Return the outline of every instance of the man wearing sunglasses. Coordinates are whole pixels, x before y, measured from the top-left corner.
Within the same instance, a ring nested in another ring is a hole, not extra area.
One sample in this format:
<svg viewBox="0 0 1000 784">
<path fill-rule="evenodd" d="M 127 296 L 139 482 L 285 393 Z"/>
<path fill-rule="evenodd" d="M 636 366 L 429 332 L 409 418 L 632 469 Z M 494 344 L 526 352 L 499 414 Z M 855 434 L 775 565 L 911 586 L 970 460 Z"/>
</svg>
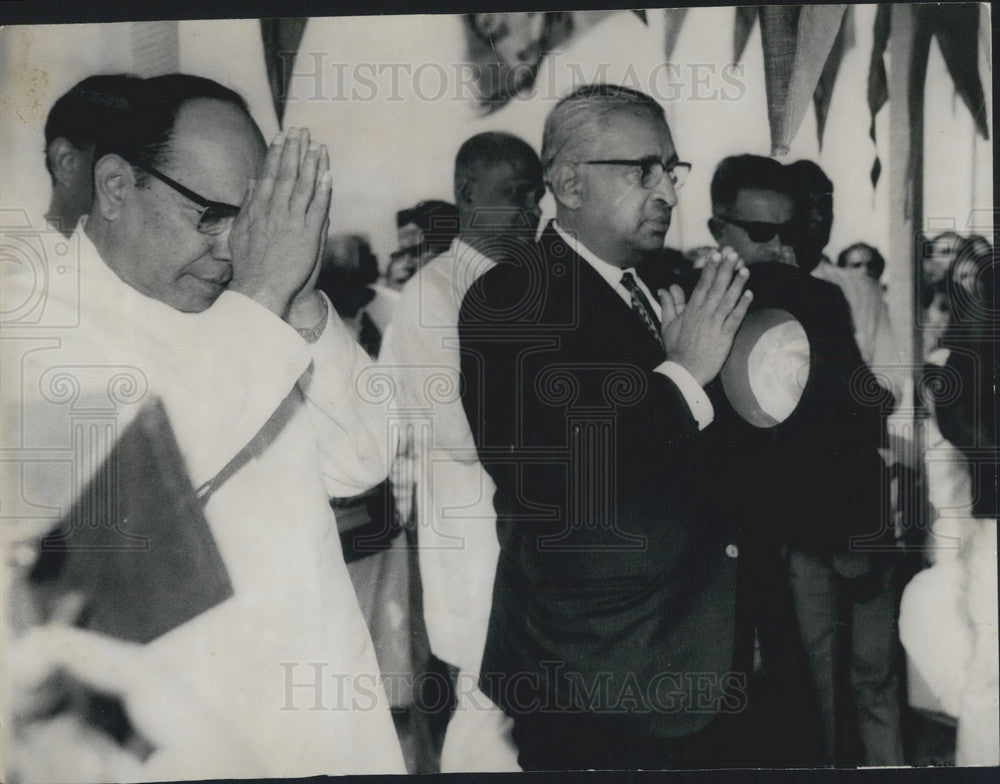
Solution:
<svg viewBox="0 0 1000 784">
<path fill-rule="evenodd" d="M 809 275 L 826 240 L 832 215 L 832 184 L 809 190 L 802 178 L 802 163 L 787 167 L 768 157 L 743 155 L 723 159 L 713 176 L 711 230 L 719 243 L 733 246 L 748 265 L 756 305 L 747 322 L 759 317 L 761 308 L 780 309 L 794 318 L 763 333 L 746 361 L 746 375 L 761 407 L 773 411 L 768 398 L 788 400 L 772 427 L 750 426 L 721 406 L 719 432 L 728 451 L 734 508 L 755 531 L 746 548 L 746 580 L 761 658 L 756 683 L 770 694 L 768 724 L 787 745 L 774 751 L 802 755 L 785 760 L 810 764 L 902 765 L 899 713 L 898 642 L 893 624 L 893 529 L 885 501 L 884 465 L 878 451 L 893 397 L 870 372 L 856 340 L 848 302 L 837 285 Z M 825 200 L 827 222 L 818 228 L 811 208 Z M 860 736 L 862 751 L 857 757 L 844 737 Z M 850 688 L 841 687 L 847 680 L 845 658 L 850 660 Z M 809 692 L 800 688 L 803 679 L 813 684 Z"/>
<path fill-rule="evenodd" d="M 56 484 L 26 463 L 18 489 L 57 521 L 114 441 L 113 434 L 96 443 L 90 433 L 122 432 L 141 403 L 160 397 L 232 588 L 231 596 L 141 646 L 97 637 L 130 676 L 94 682 L 82 672 L 83 685 L 121 700 L 129 723 L 146 739 L 146 753 L 135 753 L 85 724 L 75 737 L 88 739 L 84 748 L 55 744 L 38 763 L 64 760 L 65 769 L 26 768 L 23 779 L 166 780 L 201 778 L 261 778 L 338 773 L 405 773 L 372 644 L 340 549 L 330 496 L 351 496 L 383 480 L 387 472 L 381 411 L 357 396 L 356 378 L 369 363 L 315 284 L 331 194 L 328 152 L 304 131 L 289 129 L 268 148 L 243 99 L 211 80 L 176 74 L 146 80 L 134 112 L 109 131 L 95 151 L 93 208 L 77 235 L 81 247 L 79 313 L 72 329 L 19 332 L 26 346 L 46 346 L 12 363 L 22 374 L 23 399 L 5 395 L 4 415 L 17 416 L 30 443 L 63 450 L 74 480 Z M 152 679 L 189 698 L 154 705 L 128 684 Z M 18 720 L 45 728 L 49 715 L 21 715 Z M 4 482 L 5 509 L 18 509 L 10 483 Z M 53 376 L 67 379 L 63 397 L 44 380 Z M 200 553 L 179 552 L 188 561 L 205 562 Z M 77 421 L 84 415 L 97 422 L 90 429 Z M 76 716 L 57 715 L 62 727 Z M 191 728 L 213 726 L 212 736 Z"/>
<path fill-rule="evenodd" d="M 726 157 L 717 167 L 711 184 L 712 215 L 708 223 L 710 231 L 720 247 L 730 246 L 747 265 L 763 262 L 796 263 L 794 250 L 797 233 L 795 201 L 782 165 L 773 159 L 750 155 Z"/>
</svg>

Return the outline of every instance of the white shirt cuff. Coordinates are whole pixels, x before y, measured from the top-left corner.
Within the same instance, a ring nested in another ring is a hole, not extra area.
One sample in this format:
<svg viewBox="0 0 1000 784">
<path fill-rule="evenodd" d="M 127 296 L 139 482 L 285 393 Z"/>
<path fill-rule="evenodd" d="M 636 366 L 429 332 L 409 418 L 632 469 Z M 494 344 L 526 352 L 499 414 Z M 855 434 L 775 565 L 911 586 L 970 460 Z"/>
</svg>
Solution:
<svg viewBox="0 0 1000 784">
<path fill-rule="evenodd" d="M 653 370 L 670 379 L 678 387 L 701 431 L 714 420 L 714 409 L 710 400 L 704 390 L 694 377 L 680 364 L 670 361 L 665 361 Z"/>
</svg>

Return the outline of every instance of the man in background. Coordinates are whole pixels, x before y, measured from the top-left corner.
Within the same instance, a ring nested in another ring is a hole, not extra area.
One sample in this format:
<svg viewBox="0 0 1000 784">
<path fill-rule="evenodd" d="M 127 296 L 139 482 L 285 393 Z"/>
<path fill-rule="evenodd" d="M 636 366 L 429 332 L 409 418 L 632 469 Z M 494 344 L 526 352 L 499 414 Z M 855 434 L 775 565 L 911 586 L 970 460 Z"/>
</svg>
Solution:
<svg viewBox="0 0 1000 784">
<path fill-rule="evenodd" d="M 539 202 L 544 192 L 540 163 L 533 149 L 521 139 L 505 133 L 488 132 L 473 136 L 460 147 L 455 160 L 454 183 L 460 230 L 448 249 L 420 269 L 404 288 L 387 336 L 381 363 L 397 382 L 397 405 L 404 414 L 406 431 L 401 441 L 410 454 L 404 459 L 414 473 L 411 483 L 402 484 L 403 503 L 408 505 L 415 491 L 423 612 L 433 655 L 444 668 L 457 696 L 457 712 L 447 730 L 441 761 L 441 772 L 516 770 L 516 752 L 511 753 L 509 720 L 482 696 L 478 705 L 469 698 L 479 674 L 491 604 L 493 581 L 498 550 L 493 502 L 494 484 L 477 459 L 472 433 L 458 394 L 461 385 L 457 327 L 459 308 L 470 286 L 499 261 L 509 260 L 531 249 L 540 215 Z"/>
<path fill-rule="evenodd" d="M 786 737 L 807 740 L 808 722 L 794 713 L 800 650 L 787 633 L 788 587 L 819 710 L 821 763 L 854 763 L 853 747 L 859 734 L 865 765 L 897 765 L 903 763 L 899 716 L 898 636 L 894 626 L 893 561 L 883 553 L 892 550 L 894 539 L 884 495 L 885 469 L 879 453 L 884 426 L 879 406 L 863 404 L 856 390 L 880 390 L 857 345 L 848 304 L 836 286 L 807 275 L 828 238 L 832 185 L 811 189 L 812 200 L 805 200 L 801 188 L 802 170 L 816 171 L 810 161 L 787 167 L 770 158 L 742 154 L 721 161 L 712 182 L 712 225 L 719 241 L 731 242 L 748 260 L 756 307 L 778 308 L 794 316 L 770 352 L 771 366 L 764 359 L 748 367 L 752 390 L 787 387 L 788 406 L 771 412 L 776 424 L 764 429 L 727 417 L 723 428 L 735 460 L 731 473 L 741 479 L 734 497 L 755 522 L 752 587 L 764 674 L 791 708 L 783 717 Z M 841 682 L 841 673 L 849 669 L 850 685 Z M 812 220 L 822 218 L 818 231 Z M 844 663 L 841 649 L 850 651 Z M 799 752 L 797 742 L 788 751 Z"/>
<path fill-rule="evenodd" d="M 876 282 L 880 282 L 885 269 L 885 259 L 875 247 L 863 242 L 857 242 L 844 249 L 837 257 L 837 266 L 845 269 L 860 270 Z"/>
<path fill-rule="evenodd" d="M 391 254 L 385 277 L 387 288 L 398 290 L 425 264 L 433 258 L 448 249 L 459 228 L 459 217 L 455 205 L 439 200 L 427 200 L 419 203 L 413 207 L 399 211 L 396 216 L 398 249 Z"/>
<path fill-rule="evenodd" d="M 89 213 L 93 197 L 93 169 L 95 144 L 100 136 L 109 132 L 125 115 L 143 83 L 140 78 L 124 74 L 90 76 L 82 80 L 56 101 L 48 115 L 45 126 L 45 162 L 52 181 L 52 195 L 46 218 L 50 224 L 68 238 L 72 234 L 81 216 Z"/>
</svg>

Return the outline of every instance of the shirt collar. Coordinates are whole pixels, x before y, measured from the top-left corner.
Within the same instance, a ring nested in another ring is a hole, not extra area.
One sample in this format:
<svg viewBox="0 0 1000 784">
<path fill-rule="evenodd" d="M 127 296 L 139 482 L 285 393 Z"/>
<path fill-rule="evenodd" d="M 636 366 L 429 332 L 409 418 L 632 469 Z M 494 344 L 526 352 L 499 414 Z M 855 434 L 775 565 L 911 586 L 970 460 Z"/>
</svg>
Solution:
<svg viewBox="0 0 1000 784">
<path fill-rule="evenodd" d="M 646 296 L 658 317 L 660 317 L 660 309 L 658 300 L 654 297 L 637 273 L 634 266 L 622 268 L 604 261 L 577 239 L 572 237 L 553 220 L 553 227 L 562 239 L 604 279 L 626 303 L 631 303 L 631 296 L 621 283 L 624 273 L 629 272 L 637 282 L 640 288 Z"/>
</svg>

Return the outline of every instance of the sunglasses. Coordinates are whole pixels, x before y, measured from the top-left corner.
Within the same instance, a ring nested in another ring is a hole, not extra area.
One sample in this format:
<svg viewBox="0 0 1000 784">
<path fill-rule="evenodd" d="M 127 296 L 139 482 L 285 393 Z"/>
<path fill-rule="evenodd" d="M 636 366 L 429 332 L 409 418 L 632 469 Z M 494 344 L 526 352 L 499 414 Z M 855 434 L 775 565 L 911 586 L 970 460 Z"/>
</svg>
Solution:
<svg viewBox="0 0 1000 784">
<path fill-rule="evenodd" d="M 720 215 L 714 217 L 724 222 L 738 227 L 744 230 L 752 242 L 759 243 L 769 242 L 776 236 L 780 236 L 781 243 L 788 245 L 793 244 L 799 237 L 798 225 L 794 222 L 778 223 L 751 221 L 744 221 Z"/>
<path fill-rule="evenodd" d="M 126 158 L 132 165 L 153 176 L 186 198 L 199 206 L 202 210 L 196 229 L 203 234 L 213 236 L 223 233 L 237 216 L 240 210 L 239 206 L 207 199 L 187 188 L 151 166 Z"/>
</svg>

